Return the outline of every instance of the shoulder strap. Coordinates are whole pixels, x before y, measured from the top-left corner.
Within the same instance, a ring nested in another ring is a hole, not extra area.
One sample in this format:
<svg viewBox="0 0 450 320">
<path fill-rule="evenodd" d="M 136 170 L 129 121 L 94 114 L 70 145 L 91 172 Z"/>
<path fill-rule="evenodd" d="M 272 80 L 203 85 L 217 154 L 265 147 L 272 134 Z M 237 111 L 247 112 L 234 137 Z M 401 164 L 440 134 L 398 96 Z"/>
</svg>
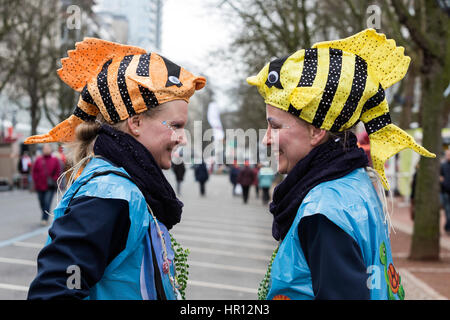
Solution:
<svg viewBox="0 0 450 320">
<path fill-rule="evenodd" d="M 157 300 L 167 300 L 163 286 L 161 276 L 157 262 L 155 253 L 150 232 L 150 230 L 148 230 L 149 239 L 152 252 L 152 259 L 154 271 L 154 275 L 155 284 L 157 295 Z M 105 170 L 107 171 L 93 172 L 95 173 L 80 185 L 73 194 L 68 203 L 68 207 L 69 206 L 74 197 L 81 187 L 85 185 L 92 179 L 99 176 L 111 174 L 115 174 L 128 179 L 132 182 L 135 183 L 133 179 L 129 176 L 121 171 L 113 170 Z"/>
<path fill-rule="evenodd" d="M 155 251 L 152 242 L 152 238 L 149 229 L 149 238 L 151 246 L 152 255 L 152 259 L 154 270 L 154 274 L 155 286 L 158 300 L 167 300 L 163 286 L 161 276 L 157 262 Z"/>
</svg>

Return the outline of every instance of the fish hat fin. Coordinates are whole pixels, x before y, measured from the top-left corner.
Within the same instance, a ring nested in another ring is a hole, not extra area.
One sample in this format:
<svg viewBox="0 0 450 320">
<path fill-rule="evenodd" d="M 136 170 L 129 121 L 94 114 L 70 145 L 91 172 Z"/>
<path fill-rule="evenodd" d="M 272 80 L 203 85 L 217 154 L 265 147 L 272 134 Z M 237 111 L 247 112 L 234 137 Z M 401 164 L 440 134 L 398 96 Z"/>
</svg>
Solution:
<svg viewBox="0 0 450 320">
<path fill-rule="evenodd" d="M 404 48 L 396 45 L 396 42 L 392 39 L 387 39 L 385 35 L 377 32 L 373 29 L 366 29 L 350 37 L 338 40 L 321 42 L 314 44 L 312 48 L 332 48 L 355 54 L 364 59 L 367 63 L 370 70 L 385 90 L 386 89 L 402 79 L 405 75 L 408 69 L 411 58 L 404 55 Z"/>
<path fill-rule="evenodd" d="M 56 142 L 71 142 L 75 136 L 75 130 L 78 125 L 84 121 L 73 114 L 70 117 L 60 123 L 47 133 L 42 135 L 36 135 L 28 137 L 24 142 L 24 144 L 49 143 Z"/>
<path fill-rule="evenodd" d="M 382 183 L 385 189 L 389 191 L 389 184 L 385 175 L 384 166 L 385 162 L 391 157 L 404 149 L 409 148 L 423 156 L 431 158 L 436 158 L 435 154 L 430 152 L 415 142 L 414 138 L 400 128 L 393 124 L 388 124 L 388 125 L 377 131 L 369 135 L 370 141 L 370 151 L 373 164 L 373 168 L 377 171 L 381 178 Z"/>
<path fill-rule="evenodd" d="M 74 50 L 68 50 L 68 57 L 61 59 L 62 68 L 58 69 L 57 72 L 60 78 L 68 85 L 76 91 L 80 92 L 88 82 L 100 72 L 104 63 L 109 60 L 115 57 L 124 57 L 128 55 L 133 55 L 146 54 L 145 50 L 138 47 L 119 44 L 95 38 L 84 38 L 83 41 L 76 43 Z"/>
</svg>

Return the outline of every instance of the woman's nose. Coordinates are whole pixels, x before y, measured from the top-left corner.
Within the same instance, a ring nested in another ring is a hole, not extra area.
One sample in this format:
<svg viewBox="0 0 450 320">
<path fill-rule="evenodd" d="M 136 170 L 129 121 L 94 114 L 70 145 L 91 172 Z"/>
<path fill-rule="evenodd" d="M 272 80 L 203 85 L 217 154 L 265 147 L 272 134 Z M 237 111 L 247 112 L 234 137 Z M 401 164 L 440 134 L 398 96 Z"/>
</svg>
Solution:
<svg viewBox="0 0 450 320">
<path fill-rule="evenodd" d="M 266 146 L 270 146 L 271 144 L 270 128 L 269 127 L 266 131 L 262 141 L 262 144 Z"/>
<path fill-rule="evenodd" d="M 182 146 L 186 145 L 187 143 L 187 139 L 185 131 L 185 129 L 181 129 L 183 130 L 180 130 L 180 132 L 177 132 L 178 136 L 177 143 Z"/>
</svg>

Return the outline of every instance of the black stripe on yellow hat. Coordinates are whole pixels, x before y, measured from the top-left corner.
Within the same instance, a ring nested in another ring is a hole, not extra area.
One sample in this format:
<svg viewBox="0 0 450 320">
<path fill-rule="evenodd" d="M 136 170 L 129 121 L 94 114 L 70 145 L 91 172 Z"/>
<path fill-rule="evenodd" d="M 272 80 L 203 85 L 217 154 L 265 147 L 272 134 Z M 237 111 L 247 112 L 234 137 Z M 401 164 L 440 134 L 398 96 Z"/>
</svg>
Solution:
<svg viewBox="0 0 450 320">
<path fill-rule="evenodd" d="M 376 94 L 369 98 L 365 103 L 362 110 L 362 113 L 364 113 L 369 110 L 378 106 L 382 103 L 385 98 L 385 92 L 381 85 L 380 83 Z"/>
<path fill-rule="evenodd" d="M 342 110 L 336 118 L 333 125 L 330 129 L 331 132 L 339 132 L 343 125 L 349 121 L 351 117 L 354 113 L 363 95 L 365 89 L 367 78 L 367 65 L 366 61 L 359 56 L 355 55 L 355 67 L 352 85 L 349 96 L 346 101 Z"/>
<path fill-rule="evenodd" d="M 370 135 L 382 129 L 393 122 L 391 120 L 390 113 L 388 112 L 376 118 L 375 118 L 368 122 L 364 124 L 367 134 Z"/>
<path fill-rule="evenodd" d="M 329 51 L 329 68 L 327 81 L 318 107 L 315 114 L 312 124 L 319 128 L 323 125 L 322 124 L 325 119 L 327 113 L 330 108 L 332 102 L 338 86 L 341 73 L 342 65 L 342 50 L 330 48 Z"/>
<path fill-rule="evenodd" d="M 312 49 L 305 49 L 304 61 L 302 73 L 298 84 L 297 87 L 310 87 L 312 86 L 316 76 L 317 72 L 318 57 L 318 53 L 316 48 Z"/>
</svg>

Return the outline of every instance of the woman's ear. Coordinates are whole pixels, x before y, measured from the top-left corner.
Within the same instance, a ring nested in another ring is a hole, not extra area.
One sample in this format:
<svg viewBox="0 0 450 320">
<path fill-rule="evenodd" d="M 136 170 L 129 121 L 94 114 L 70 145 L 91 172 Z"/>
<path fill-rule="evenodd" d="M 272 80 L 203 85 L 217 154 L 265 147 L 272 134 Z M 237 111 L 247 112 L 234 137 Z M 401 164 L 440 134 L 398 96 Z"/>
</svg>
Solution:
<svg viewBox="0 0 450 320">
<path fill-rule="evenodd" d="M 126 120 L 127 122 L 127 128 L 130 134 L 136 137 L 139 136 L 140 132 L 139 132 L 142 122 L 140 115 L 135 115 L 131 117 L 130 117 Z"/>
<path fill-rule="evenodd" d="M 311 125 L 310 126 L 310 138 L 311 138 L 310 142 L 313 147 L 315 147 L 326 141 L 327 136 L 327 131 L 322 129 L 316 128 L 315 126 Z"/>
</svg>

